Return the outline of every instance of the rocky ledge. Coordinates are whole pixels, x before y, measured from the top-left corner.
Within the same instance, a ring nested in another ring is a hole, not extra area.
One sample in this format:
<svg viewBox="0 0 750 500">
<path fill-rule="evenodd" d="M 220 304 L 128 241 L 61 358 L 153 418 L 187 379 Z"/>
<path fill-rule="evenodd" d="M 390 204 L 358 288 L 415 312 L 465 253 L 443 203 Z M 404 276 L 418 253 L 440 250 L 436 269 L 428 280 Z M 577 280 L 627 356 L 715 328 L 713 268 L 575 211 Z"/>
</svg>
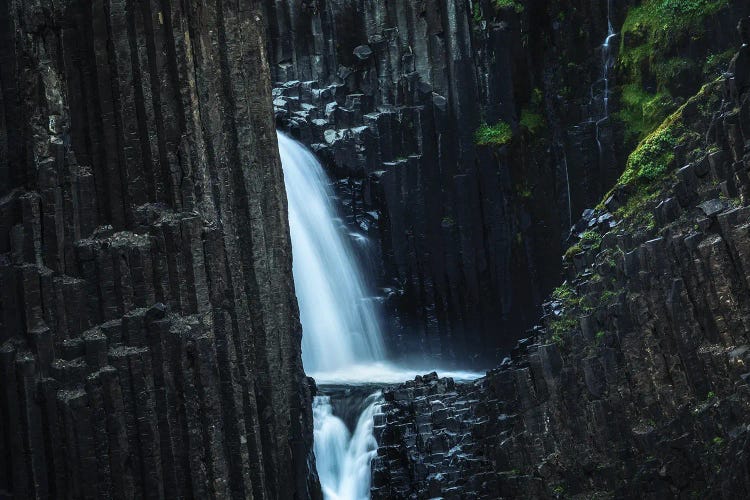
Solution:
<svg viewBox="0 0 750 500">
<path fill-rule="evenodd" d="M 384 392 L 384 414 L 378 425 L 381 446 L 374 467 L 373 498 L 615 497 L 662 498 L 742 498 L 750 495 L 750 269 L 750 29 L 750 18 L 739 24 L 744 44 L 723 78 L 706 86 L 641 144 L 631 156 L 625 173 L 609 196 L 576 225 L 564 264 L 569 278 L 545 306 L 544 324 L 530 331 L 501 366 L 474 383 L 461 385 L 429 376 Z"/>
</svg>

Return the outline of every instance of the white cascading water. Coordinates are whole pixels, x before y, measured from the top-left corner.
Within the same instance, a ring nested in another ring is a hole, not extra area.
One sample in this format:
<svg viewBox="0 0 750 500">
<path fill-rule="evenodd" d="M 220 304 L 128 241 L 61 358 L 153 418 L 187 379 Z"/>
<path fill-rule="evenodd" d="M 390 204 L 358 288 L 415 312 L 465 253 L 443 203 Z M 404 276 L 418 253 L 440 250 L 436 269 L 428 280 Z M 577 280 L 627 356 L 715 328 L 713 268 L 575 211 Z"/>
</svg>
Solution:
<svg viewBox="0 0 750 500">
<path fill-rule="evenodd" d="M 303 329 L 302 354 L 305 371 L 322 384 L 398 383 L 433 369 L 402 369 L 386 362 L 382 335 L 373 299 L 367 295 L 363 274 L 349 240 L 350 235 L 337 215 L 329 180 L 317 159 L 303 146 L 282 133 L 277 134 L 286 187 L 293 254 L 293 272 Z M 326 500 L 365 500 L 370 497 L 371 461 L 377 451 L 377 443 L 373 433 L 373 417 L 380 409 L 381 397 L 379 392 L 367 397 L 353 432 L 335 415 L 329 396 L 317 396 L 313 404 L 314 426 L 314 449 L 320 481 Z M 469 381 L 482 375 L 477 373 L 457 371 L 441 371 L 441 375 Z M 353 235 L 362 244 L 363 235 Z"/>
<path fill-rule="evenodd" d="M 382 395 L 378 392 L 365 399 L 363 404 L 364 410 L 360 415 L 353 433 L 350 433 L 343 421 L 334 415 L 329 396 L 316 396 L 313 404 L 314 426 L 314 449 L 320 481 L 326 500 L 366 500 L 370 498 L 371 462 L 377 452 L 377 443 L 373 435 L 374 414 L 378 413 Z"/>
<path fill-rule="evenodd" d="M 368 297 L 361 271 L 337 215 L 329 180 L 320 164 L 311 152 L 286 135 L 279 133 L 278 138 L 289 206 L 289 214 L 293 253 L 293 273 L 303 328 L 302 355 L 306 372 L 317 379 L 317 374 L 331 373 L 357 365 L 381 361 L 384 355 L 383 340 L 372 298 Z"/>
<path fill-rule="evenodd" d="M 320 381 L 316 373 L 333 374 L 356 370 L 355 366 L 362 364 L 369 365 L 382 360 L 384 349 L 377 316 L 371 299 L 367 297 L 361 271 L 337 218 L 328 179 L 321 165 L 309 151 L 291 138 L 279 133 L 278 138 L 288 200 L 293 256 L 293 271 L 303 329 L 302 354 L 305 369 Z M 314 449 L 320 482 L 326 500 L 366 500 L 370 498 L 371 462 L 377 450 L 377 443 L 373 433 L 373 418 L 379 407 L 380 392 L 365 399 L 365 407 L 352 434 L 343 421 L 334 414 L 329 396 L 316 396 L 313 406 L 314 426 Z"/>
</svg>

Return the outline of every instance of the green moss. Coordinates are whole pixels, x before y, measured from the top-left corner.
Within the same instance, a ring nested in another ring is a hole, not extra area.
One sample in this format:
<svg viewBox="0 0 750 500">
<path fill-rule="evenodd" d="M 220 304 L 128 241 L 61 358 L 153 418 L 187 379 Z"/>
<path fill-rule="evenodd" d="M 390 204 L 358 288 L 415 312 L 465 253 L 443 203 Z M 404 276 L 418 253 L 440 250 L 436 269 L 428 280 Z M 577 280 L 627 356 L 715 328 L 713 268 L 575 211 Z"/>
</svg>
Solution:
<svg viewBox="0 0 750 500">
<path fill-rule="evenodd" d="M 498 146 L 506 144 L 510 142 L 513 136 L 513 132 L 509 124 L 503 121 L 501 121 L 494 125 L 483 124 L 475 131 L 475 141 L 478 145 L 485 146 Z"/>
<path fill-rule="evenodd" d="M 549 326 L 553 336 L 557 336 L 562 337 L 574 330 L 578 327 L 578 322 L 575 317 L 566 313 L 550 321 Z"/>
<path fill-rule="evenodd" d="M 575 297 L 575 293 L 569 284 L 566 282 L 561 285 L 553 290 L 552 297 L 557 300 L 563 302 L 567 302 L 571 301 Z"/>
<path fill-rule="evenodd" d="M 523 199 L 530 199 L 532 196 L 532 191 L 530 187 L 529 187 L 525 184 L 520 184 L 516 186 L 516 192 L 519 197 Z"/>
<path fill-rule="evenodd" d="M 678 143 L 680 126 L 670 125 L 659 128 L 645 139 L 641 143 L 630 155 L 627 162 L 625 171 L 620 178 L 620 183 L 625 185 L 640 184 L 647 184 L 662 178 L 670 169 L 674 160 L 674 148 Z"/>
<path fill-rule="evenodd" d="M 531 134 L 535 134 L 544 129 L 546 123 L 542 115 L 533 112 L 527 109 L 523 109 L 521 113 L 520 125 L 530 132 Z"/>
<path fill-rule="evenodd" d="M 518 0 L 493 0 L 493 4 L 497 10 L 504 9 L 512 9 L 516 12 L 520 14 L 524 11 L 524 5 Z"/>
<path fill-rule="evenodd" d="M 612 290 L 607 290 L 602 293 L 601 298 L 601 303 L 604 304 L 609 304 L 613 302 L 617 297 L 618 296 L 617 292 L 611 291 Z"/>
<path fill-rule="evenodd" d="M 706 29 L 706 20 L 729 4 L 729 0 L 644 0 L 640 5 L 630 8 L 622 28 L 618 65 L 623 85 L 621 110 L 616 116 L 625 126 L 627 142 L 634 143 L 644 138 L 670 113 L 681 103 L 674 97 L 694 92 L 693 82 L 715 76 L 718 68 L 727 64 L 731 56 L 726 52 L 708 56 L 704 65 L 695 60 L 673 55 L 684 51 L 684 46 L 694 40 L 710 35 Z"/>
<path fill-rule="evenodd" d="M 570 260 L 577 255 L 582 252 L 583 252 L 583 247 L 582 249 L 580 245 L 573 245 L 565 251 L 565 260 Z"/>
<path fill-rule="evenodd" d="M 692 121 L 704 122 L 711 115 L 717 104 L 719 83 L 715 82 L 706 85 L 670 116 L 655 130 L 642 140 L 628 158 L 625 169 L 614 189 L 604 196 L 604 201 L 617 190 L 618 196 L 624 203 L 616 212 L 617 217 L 628 222 L 628 226 L 652 229 L 656 226 L 651 209 L 659 197 L 662 190 L 668 187 L 669 180 L 673 178 L 675 157 L 674 149 L 678 145 L 700 144 L 695 151 L 687 154 L 688 161 L 694 161 L 695 154 L 705 154 L 704 136 L 691 130 Z M 596 208 L 601 210 L 605 209 L 603 201 Z"/>
<path fill-rule="evenodd" d="M 668 92 L 653 94 L 643 91 L 639 84 L 627 84 L 622 87 L 621 101 L 622 109 L 618 112 L 617 117 L 626 124 L 626 140 L 630 142 L 636 142 L 641 140 L 658 126 L 674 108 L 674 100 Z"/>
<path fill-rule="evenodd" d="M 586 231 L 581 234 L 581 242 L 584 244 L 596 249 L 600 248 L 602 237 L 597 231 Z"/>
<path fill-rule="evenodd" d="M 477 24 L 481 23 L 484 19 L 481 10 L 480 2 L 478 1 L 477 1 L 473 4 L 472 9 L 472 16 L 475 23 Z"/>
</svg>

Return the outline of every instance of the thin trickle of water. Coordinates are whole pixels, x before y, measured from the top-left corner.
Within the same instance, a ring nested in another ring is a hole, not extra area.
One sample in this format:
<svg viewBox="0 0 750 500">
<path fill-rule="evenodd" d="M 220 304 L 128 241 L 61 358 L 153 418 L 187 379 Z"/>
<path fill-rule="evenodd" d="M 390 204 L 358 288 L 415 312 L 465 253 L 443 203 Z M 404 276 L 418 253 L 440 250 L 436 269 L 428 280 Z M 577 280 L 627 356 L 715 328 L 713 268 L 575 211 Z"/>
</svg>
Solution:
<svg viewBox="0 0 750 500">
<path fill-rule="evenodd" d="M 334 415 L 330 397 L 326 396 L 316 396 L 313 404 L 314 426 L 314 450 L 319 478 L 326 500 L 366 500 L 370 498 L 371 471 L 371 462 L 377 452 L 377 443 L 373 435 L 374 417 L 379 411 L 382 400 L 380 392 L 376 392 L 364 400 L 362 412 L 352 434 L 342 420 Z"/>
<path fill-rule="evenodd" d="M 280 132 L 278 138 L 288 200 L 290 225 L 293 253 L 293 272 L 303 329 L 302 354 L 305 371 L 312 374 L 336 371 L 359 364 L 380 361 L 384 355 L 383 341 L 373 298 L 367 295 L 362 273 L 345 232 L 340 229 L 329 181 L 322 167 L 313 154 L 300 144 Z"/>
<path fill-rule="evenodd" d="M 612 0 L 608 0 L 607 5 L 607 35 L 600 48 L 602 57 L 602 75 L 600 80 L 603 84 L 602 106 L 603 110 L 603 114 L 600 118 L 596 120 L 596 139 L 599 151 L 600 160 L 603 153 L 603 148 L 600 137 L 600 126 L 609 119 L 609 107 L 608 105 L 610 92 L 609 89 L 609 73 L 614 63 L 611 44 L 613 40 L 617 35 L 612 25 L 611 12 Z"/>
</svg>

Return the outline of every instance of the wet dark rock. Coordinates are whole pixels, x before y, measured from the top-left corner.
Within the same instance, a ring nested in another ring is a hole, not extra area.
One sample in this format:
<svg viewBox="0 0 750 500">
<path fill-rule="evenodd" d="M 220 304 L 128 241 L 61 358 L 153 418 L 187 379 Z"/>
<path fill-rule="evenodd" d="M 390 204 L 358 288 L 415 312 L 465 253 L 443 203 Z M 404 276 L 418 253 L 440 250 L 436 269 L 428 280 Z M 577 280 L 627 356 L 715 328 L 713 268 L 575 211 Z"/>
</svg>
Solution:
<svg viewBox="0 0 750 500">
<path fill-rule="evenodd" d="M 366 60 L 370 58 L 373 54 L 372 50 L 369 46 L 365 45 L 360 45 L 355 48 L 353 52 L 355 56 L 361 60 Z"/>
<path fill-rule="evenodd" d="M 390 455 L 379 455 L 374 462 L 373 498 L 744 498 L 750 495 L 750 200 L 716 188 L 730 179 L 738 195 L 748 186 L 747 176 L 735 176 L 750 166 L 747 152 L 729 165 L 729 158 L 738 156 L 727 138 L 737 132 L 731 116 L 747 94 L 722 101 L 721 84 L 707 89 L 717 95 L 701 117 L 686 123 L 696 138 L 715 130 L 718 142 L 686 139 L 682 154 L 708 159 L 690 163 L 675 173 L 679 181 L 658 193 L 657 199 L 641 208 L 654 213 L 651 229 L 635 226 L 628 218 L 600 238 L 602 210 L 587 210 L 571 230 L 571 239 L 585 247 L 569 266 L 569 280 L 544 305 L 543 323 L 518 343 L 501 366 L 475 382 L 455 384 L 451 392 L 442 393 L 412 382 L 386 390 L 385 422 L 379 438 L 389 447 Z M 750 128 L 733 140 L 748 143 Z"/>
<path fill-rule="evenodd" d="M 0 498 L 319 498 L 312 451 L 311 392 L 301 367 L 299 322 L 291 274 L 291 258 L 282 176 L 275 137 L 262 14 L 257 3 L 213 5 L 202 2 L 113 2 L 3 2 L 0 9 L 0 329 Z M 302 120 L 318 118 L 321 110 L 299 103 L 320 89 L 297 82 L 272 97 Z"/>
</svg>

